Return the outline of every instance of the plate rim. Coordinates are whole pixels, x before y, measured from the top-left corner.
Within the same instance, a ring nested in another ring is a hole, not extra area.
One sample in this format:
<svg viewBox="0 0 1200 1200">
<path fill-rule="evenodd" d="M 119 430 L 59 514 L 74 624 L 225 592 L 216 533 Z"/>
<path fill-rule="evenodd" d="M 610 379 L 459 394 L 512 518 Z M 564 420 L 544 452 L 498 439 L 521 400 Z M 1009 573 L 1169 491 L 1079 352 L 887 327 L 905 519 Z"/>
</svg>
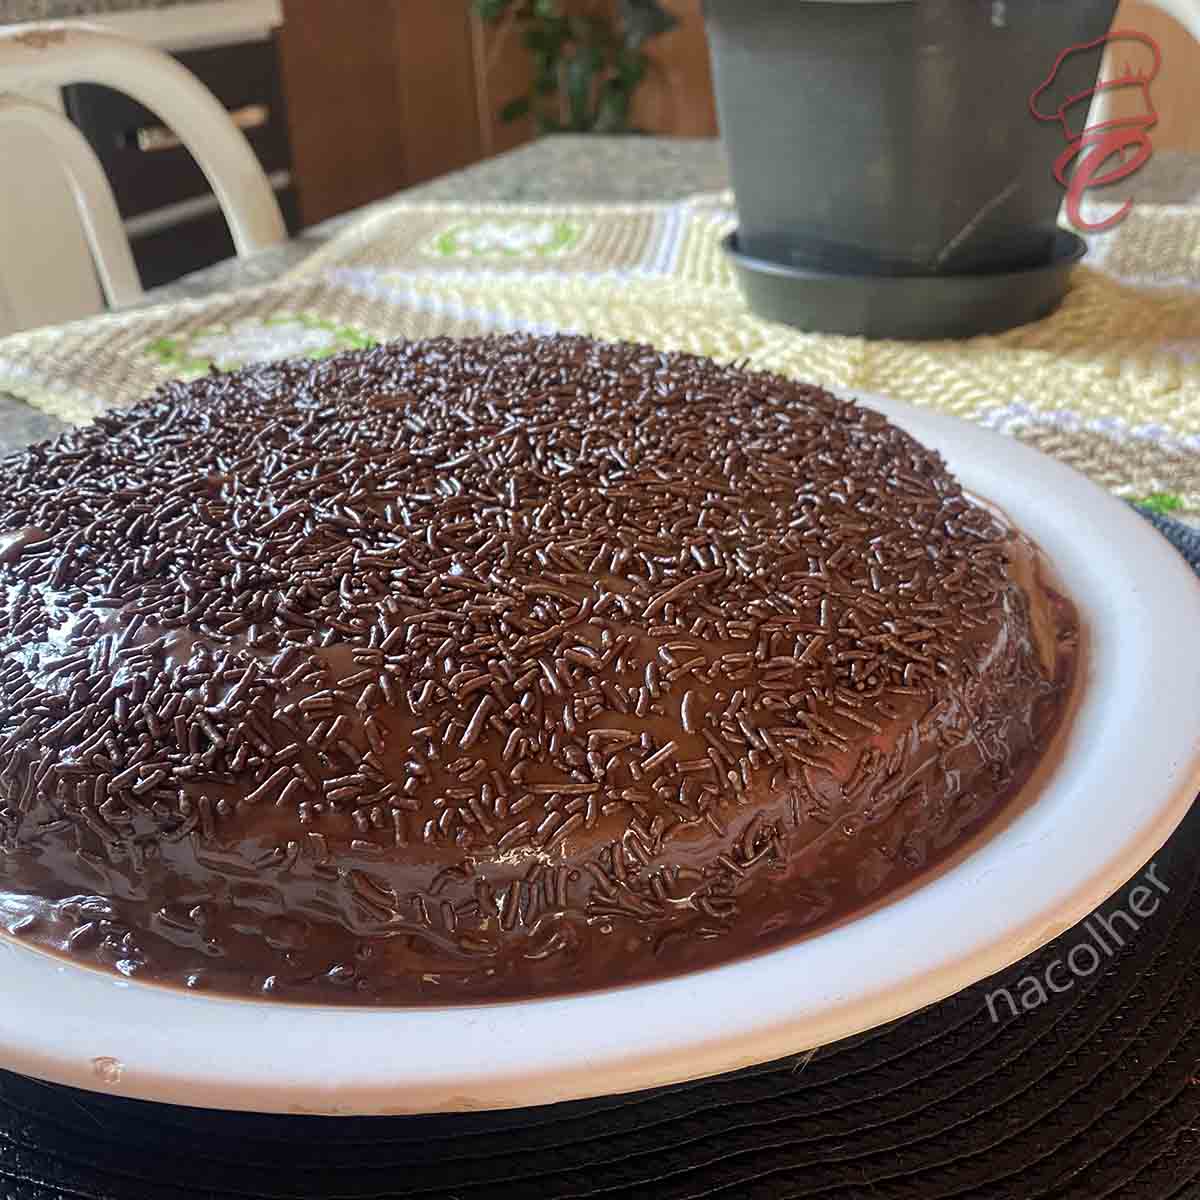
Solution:
<svg viewBox="0 0 1200 1200">
<path fill-rule="evenodd" d="M 1088 579 L 1110 585 L 1074 598 L 1088 627 L 1089 650 L 1079 711 L 1067 736 L 1064 757 L 1039 800 L 962 861 L 896 900 L 824 933 L 763 954 L 667 980 L 542 1000 L 416 1009 L 310 1006 L 203 996 L 111 977 L 0 937 L 6 1004 L 0 1007 L 0 1067 L 74 1087 L 143 1099 L 232 1110 L 339 1115 L 418 1113 L 510 1108 L 643 1090 L 787 1057 L 894 1020 L 1008 968 L 1088 915 L 1150 860 L 1186 814 L 1200 786 L 1200 731 L 1185 720 L 1200 699 L 1200 580 L 1160 533 L 1119 499 L 1065 465 L 1006 435 L 947 414 L 844 388 L 836 391 L 877 410 L 941 453 L 964 486 L 1000 506 L 1043 548 L 1068 587 Z M 1161 705 L 1154 722 L 1141 721 L 1133 747 L 1102 737 L 1121 716 L 1133 720 L 1147 695 Z M 1061 825 L 1095 784 L 1103 785 L 1088 838 Z M 1017 872 L 1055 869 L 1054 883 L 1042 890 L 1021 887 Z M 941 923 L 954 899 L 972 916 L 974 931 Z M 1124 807 L 1106 794 L 1133 782 L 1145 790 Z M 999 896 L 1018 905 L 1004 920 L 986 905 Z M 932 920 L 939 935 L 918 946 L 913 940 Z M 1106 557 L 1087 545 L 1088 534 L 1107 541 Z M 1058 505 L 1038 510 L 1038 498 L 1049 492 Z"/>
</svg>

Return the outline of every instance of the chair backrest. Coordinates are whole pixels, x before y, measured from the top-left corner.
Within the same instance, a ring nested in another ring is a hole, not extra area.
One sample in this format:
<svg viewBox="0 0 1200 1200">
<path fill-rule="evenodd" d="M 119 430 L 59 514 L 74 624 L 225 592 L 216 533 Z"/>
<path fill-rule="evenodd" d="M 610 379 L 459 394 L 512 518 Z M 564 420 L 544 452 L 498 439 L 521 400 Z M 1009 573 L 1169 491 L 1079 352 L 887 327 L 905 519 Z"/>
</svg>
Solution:
<svg viewBox="0 0 1200 1200">
<path fill-rule="evenodd" d="M 111 188 L 92 149 L 78 129 L 60 113 L 34 101 L 0 93 L 0 132 L 10 128 L 25 128 L 38 136 L 50 148 L 67 177 L 104 294 L 109 304 L 118 307 L 136 302 L 143 295 L 140 281 Z"/>
<path fill-rule="evenodd" d="M 276 198 L 255 153 L 220 103 L 189 71 L 163 53 L 96 27 L 70 22 L 50 22 L 0 28 L 0 130 L 20 127 L 35 130 L 56 157 L 70 184 L 83 229 L 107 302 L 115 306 L 134 302 L 142 292 L 110 186 L 89 144 L 61 113 L 21 96 L 25 90 L 40 92 L 72 83 L 97 83 L 125 93 L 156 113 L 193 155 L 208 180 L 226 217 L 238 255 L 246 255 L 284 240 L 286 231 Z M 0 268 L 4 261 L 4 231 L 0 229 Z M 4 328 L 3 305 L 0 301 L 0 333 Z"/>
</svg>

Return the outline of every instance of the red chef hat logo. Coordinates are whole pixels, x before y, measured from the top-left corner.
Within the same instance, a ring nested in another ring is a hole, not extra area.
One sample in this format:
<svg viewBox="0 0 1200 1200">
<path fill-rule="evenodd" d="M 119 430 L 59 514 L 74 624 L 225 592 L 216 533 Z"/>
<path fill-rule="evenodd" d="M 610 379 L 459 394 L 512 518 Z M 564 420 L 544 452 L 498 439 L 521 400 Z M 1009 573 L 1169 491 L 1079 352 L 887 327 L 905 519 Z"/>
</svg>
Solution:
<svg viewBox="0 0 1200 1200">
<path fill-rule="evenodd" d="M 1087 222 L 1079 210 L 1086 191 L 1117 182 L 1137 172 L 1151 157 L 1153 149 L 1148 132 L 1159 120 L 1149 88 L 1161 70 L 1161 51 L 1157 42 L 1147 34 L 1132 30 L 1113 31 L 1100 38 L 1065 49 L 1058 57 L 1048 78 L 1035 90 L 1030 100 L 1031 113 L 1040 121 L 1059 123 L 1068 146 L 1055 162 L 1055 178 L 1066 188 L 1067 213 L 1074 226 L 1094 233 L 1110 228 L 1123 220 L 1132 206 L 1131 200 L 1102 222 Z M 1073 92 L 1064 81 L 1065 69 L 1081 55 L 1103 56 L 1106 47 L 1112 47 L 1109 68 L 1093 87 Z M 1132 95 L 1131 114 L 1087 124 L 1094 96 L 1108 94 Z"/>
</svg>

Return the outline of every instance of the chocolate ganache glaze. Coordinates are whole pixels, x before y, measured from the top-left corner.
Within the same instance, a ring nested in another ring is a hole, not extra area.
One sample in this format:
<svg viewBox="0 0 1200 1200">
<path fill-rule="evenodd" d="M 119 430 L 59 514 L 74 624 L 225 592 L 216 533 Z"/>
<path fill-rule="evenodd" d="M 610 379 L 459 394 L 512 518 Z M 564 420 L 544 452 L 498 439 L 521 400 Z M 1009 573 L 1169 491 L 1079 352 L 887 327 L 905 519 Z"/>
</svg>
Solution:
<svg viewBox="0 0 1200 1200">
<path fill-rule="evenodd" d="M 0 923 L 11 935 L 126 975 L 225 992 L 365 1003 L 445 1003 L 605 986 L 702 966 L 777 944 L 852 912 L 944 857 L 1016 792 L 1054 731 L 1074 669 L 1076 634 L 1072 606 L 1041 582 L 1035 550 L 997 516 L 967 499 L 938 456 L 876 414 L 814 387 L 635 345 L 514 336 L 410 343 L 167 385 L 150 401 L 7 459 L 0 485 Z"/>
</svg>

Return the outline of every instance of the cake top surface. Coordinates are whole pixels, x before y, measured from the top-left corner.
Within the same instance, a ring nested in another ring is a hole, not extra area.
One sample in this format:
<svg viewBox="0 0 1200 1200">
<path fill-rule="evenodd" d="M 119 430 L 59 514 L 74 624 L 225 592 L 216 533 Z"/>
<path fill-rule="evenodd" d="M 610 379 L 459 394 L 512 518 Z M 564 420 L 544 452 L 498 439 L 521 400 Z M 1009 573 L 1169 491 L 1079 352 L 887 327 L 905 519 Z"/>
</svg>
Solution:
<svg viewBox="0 0 1200 1200">
<path fill-rule="evenodd" d="M 825 775 L 847 788 L 893 750 L 883 736 L 901 714 L 925 711 L 975 667 L 970 654 L 1010 616 L 1014 601 L 1003 525 L 967 499 L 938 456 L 876 414 L 813 387 L 641 346 L 521 336 L 400 343 L 312 364 L 287 362 L 165 387 L 154 399 L 7 460 L 0 484 L 0 772 L 5 840 L 30 848 L 68 821 L 134 847 L 216 825 L 258 844 L 262 870 L 288 869 L 313 836 L 367 862 L 396 854 L 431 861 L 568 861 L 635 825 L 656 845 L 722 828 L 722 807 L 743 804 L 756 779 Z"/>
</svg>

